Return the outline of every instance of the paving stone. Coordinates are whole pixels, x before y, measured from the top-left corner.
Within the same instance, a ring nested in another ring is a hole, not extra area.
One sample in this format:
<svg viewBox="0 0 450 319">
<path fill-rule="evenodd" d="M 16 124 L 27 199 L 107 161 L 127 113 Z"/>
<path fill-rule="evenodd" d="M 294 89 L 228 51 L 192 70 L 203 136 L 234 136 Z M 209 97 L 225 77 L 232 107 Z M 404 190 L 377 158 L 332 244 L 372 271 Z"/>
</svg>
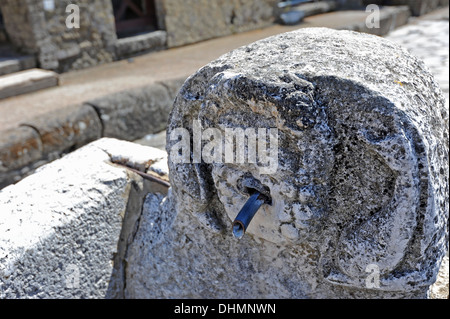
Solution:
<svg viewBox="0 0 450 319">
<path fill-rule="evenodd" d="M 166 44 L 166 37 L 167 35 L 165 31 L 156 31 L 129 37 L 118 39 L 115 45 L 116 54 L 118 58 L 124 58 L 141 53 L 161 50 L 165 48 Z"/>
</svg>

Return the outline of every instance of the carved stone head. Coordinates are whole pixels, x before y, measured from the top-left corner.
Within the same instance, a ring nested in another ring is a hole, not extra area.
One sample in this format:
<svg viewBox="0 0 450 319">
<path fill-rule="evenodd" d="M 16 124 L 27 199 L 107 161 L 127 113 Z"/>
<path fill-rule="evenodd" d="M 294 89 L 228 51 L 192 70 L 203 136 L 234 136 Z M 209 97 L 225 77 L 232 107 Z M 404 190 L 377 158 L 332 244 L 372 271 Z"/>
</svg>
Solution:
<svg viewBox="0 0 450 319">
<path fill-rule="evenodd" d="M 231 234 L 231 223 L 250 195 L 251 190 L 257 190 L 270 197 L 270 202 L 262 206 L 246 232 L 256 240 L 269 241 L 279 245 L 293 246 L 308 242 L 321 257 L 317 266 L 319 277 L 333 284 L 362 288 L 366 287 L 367 269 L 370 264 L 379 272 L 381 290 L 412 290 L 431 284 L 435 277 L 448 243 L 448 130 L 445 123 L 448 119 L 441 92 L 422 63 L 402 49 L 384 39 L 352 32 L 323 29 L 305 29 L 266 39 L 233 51 L 204 67 L 186 81 L 176 99 L 169 126 L 167 145 L 173 195 L 180 213 L 194 214 L 207 231 L 230 233 L 229 240 L 234 240 Z M 224 151 L 212 161 L 197 157 L 194 150 L 203 148 L 215 138 L 216 150 Z M 250 160 L 258 142 L 265 142 L 277 149 L 267 147 L 273 169 L 265 171 L 260 148 L 256 147 L 256 160 Z M 177 128 L 186 129 L 189 147 L 180 152 Z M 233 151 L 234 157 L 225 156 L 226 145 Z M 175 160 L 184 150 L 185 162 Z M 212 128 L 216 134 L 198 134 Z M 256 144 L 252 144 L 253 133 L 257 138 Z M 266 129 L 267 135 L 257 135 Z"/>
</svg>

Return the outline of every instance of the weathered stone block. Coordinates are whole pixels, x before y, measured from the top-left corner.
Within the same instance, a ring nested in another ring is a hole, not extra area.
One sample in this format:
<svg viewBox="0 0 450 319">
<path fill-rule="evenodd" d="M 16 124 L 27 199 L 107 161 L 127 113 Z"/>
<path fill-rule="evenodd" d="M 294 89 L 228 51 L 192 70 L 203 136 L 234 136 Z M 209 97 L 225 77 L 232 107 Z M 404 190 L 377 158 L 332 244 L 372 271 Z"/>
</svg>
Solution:
<svg viewBox="0 0 450 319">
<path fill-rule="evenodd" d="M 0 60 L 0 76 L 11 73 L 20 71 L 20 67 L 19 63 L 15 60 Z"/>
<path fill-rule="evenodd" d="M 300 30 L 265 39 L 233 51 L 204 67 L 186 81 L 176 99 L 167 134 L 167 144 L 172 191 L 167 200 L 149 195 L 135 242 L 129 247 L 127 277 L 136 284 L 127 286 L 127 295 L 140 297 L 207 298 L 425 298 L 430 285 L 435 281 L 441 261 L 448 248 L 448 117 L 441 90 L 423 63 L 400 47 L 382 38 L 359 33 L 316 28 Z M 226 129 L 273 129 L 277 131 L 276 149 L 269 154 L 276 159 L 276 171 L 264 174 L 264 162 L 258 153 L 258 161 L 250 161 L 250 155 L 257 150 L 246 140 L 233 148 L 243 147 L 244 161 L 230 160 L 220 156 L 212 161 L 201 152 L 198 158 L 197 150 L 212 152 L 211 139 L 197 134 L 215 128 L 215 147 L 221 152 Z M 254 190 L 271 198 L 259 210 L 240 242 L 233 238 L 231 226 L 234 219 Z M 188 135 L 186 148 L 179 148 L 185 131 Z"/>
<path fill-rule="evenodd" d="M 0 6 L 2 11 L 2 15 L 4 20 L 5 29 L 9 37 L 9 40 L 17 47 L 28 53 L 37 53 L 37 45 L 33 30 L 34 25 L 29 21 L 29 7 L 18 1 L 10 0 L 6 0 L 1 2 Z M 16 27 L 19 25 L 21 26 L 20 28 Z"/>
<path fill-rule="evenodd" d="M 54 1 L 54 6 L 50 8 L 44 8 L 44 1 L 13 0 L 5 0 L 0 3 L 5 22 L 5 28 L 12 43 L 22 51 L 32 54 L 36 54 L 41 68 L 56 70 L 64 72 L 70 70 L 113 61 L 114 45 L 117 39 L 115 28 L 115 24 L 111 0 L 79 0 L 75 2 L 67 0 Z M 66 13 L 69 4 L 77 4 L 79 11 L 81 24 L 79 28 L 66 26 L 66 20 L 73 21 L 69 15 L 75 13 L 69 9 Z M 88 42 L 90 49 L 85 49 Z"/>
<path fill-rule="evenodd" d="M 39 132 L 41 138 L 44 156 L 50 159 L 58 158 L 64 153 L 71 151 L 102 137 L 102 125 L 94 108 L 88 105 L 72 105 L 46 114 L 31 121 L 22 123 L 22 125 L 26 125 L 32 127 Z"/>
<path fill-rule="evenodd" d="M 0 188 L 17 181 L 21 174 L 20 170 L 40 160 L 43 155 L 43 147 L 38 133 L 33 129 L 29 127 L 19 127 L 14 129 L 3 131 L 0 135 Z"/>
<path fill-rule="evenodd" d="M 316 2 L 306 3 L 293 7 L 292 9 L 296 11 L 301 11 L 303 12 L 305 17 L 326 13 L 335 10 L 337 7 L 337 2 L 335 1 L 319 1 L 321 2 Z"/>
<path fill-rule="evenodd" d="M 0 99 L 3 99 L 9 97 L 32 92 L 47 88 L 53 87 L 58 85 L 58 75 L 51 71 L 42 70 L 38 69 L 33 69 L 2 76 L 0 84 Z"/>
<path fill-rule="evenodd" d="M 148 33 L 125 38 L 121 39 L 118 39 L 115 45 L 115 50 L 117 58 L 124 58 L 141 53 L 152 51 L 163 50 L 166 46 L 166 36 L 167 36 L 165 31 L 155 31 Z"/>
<path fill-rule="evenodd" d="M 178 78 L 167 80 L 157 82 L 157 83 L 162 85 L 167 89 L 170 100 L 173 102 L 178 94 L 179 91 L 187 78 L 183 77 L 182 78 Z"/>
<path fill-rule="evenodd" d="M 365 21 L 360 23 L 355 24 L 345 28 L 346 29 L 354 31 L 363 32 L 380 36 L 384 36 L 388 34 L 395 29 L 401 26 L 406 24 L 411 15 L 410 10 L 408 6 L 383 6 L 380 11 L 380 18 L 379 22 L 381 27 L 369 27 Z"/>
<path fill-rule="evenodd" d="M 49 299 L 72 298 L 123 298 L 125 264 L 123 262 L 129 242 L 133 239 L 141 212 L 144 197 L 148 192 L 163 193 L 167 192 L 124 167 L 112 163 L 112 158 L 120 158 L 121 162 L 137 169 L 150 163 L 145 169 L 166 159 L 164 152 L 126 142 L 108 139 L 101 139 L 43 167 L 39 171 L 16 184 L 0 191 L 0 298 L 45 298 Z M 140 155 L 127 159 L 125 152 Z"/>
<path fill-rule="evenodd" d="M 208 39 L 232 34 L 234 33 L 256 29 L 270 25 L 274 20 L 274 11 L 277 0 L 253 0 L 247 1 L 231 0 L 192 0 L 184 1 L 182 5 L 176 0 L 158 0 L 157 5 L 160 21 L 160 27 L 167 31 L 167 43 L 168 47 L 175 47 Z"/>
<path fill-rule="evenodd" d="M 148 86 L 132 89 L 86 102 L 95 107 L 103 123 L 103 136 L 123 139 L 132 141 L 151 133 L 157 133 L 163 130 L 167 127 L 167 121 L 173 102 L 169 95 L 168 89 L 161 84 L 155 83 Z"/>
</svg>

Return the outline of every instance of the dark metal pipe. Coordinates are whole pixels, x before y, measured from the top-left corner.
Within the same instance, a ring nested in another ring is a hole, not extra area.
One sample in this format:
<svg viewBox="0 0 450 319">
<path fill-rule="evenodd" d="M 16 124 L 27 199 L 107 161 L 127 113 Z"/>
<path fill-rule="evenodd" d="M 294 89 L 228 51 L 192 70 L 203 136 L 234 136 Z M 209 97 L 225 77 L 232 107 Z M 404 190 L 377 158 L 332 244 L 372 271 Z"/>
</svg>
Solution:
<svg viewBox="0 0 450 319">
<path fill-rule="evenodd" d="M 233 234 L 238 239 L 242 238 L 251 221 L 259 209 L 263 204 L 267 202 L 267 198 L 256 190 L 250 197 L 244 205 L 234 221 L 232 226 Z"/>
</svg>

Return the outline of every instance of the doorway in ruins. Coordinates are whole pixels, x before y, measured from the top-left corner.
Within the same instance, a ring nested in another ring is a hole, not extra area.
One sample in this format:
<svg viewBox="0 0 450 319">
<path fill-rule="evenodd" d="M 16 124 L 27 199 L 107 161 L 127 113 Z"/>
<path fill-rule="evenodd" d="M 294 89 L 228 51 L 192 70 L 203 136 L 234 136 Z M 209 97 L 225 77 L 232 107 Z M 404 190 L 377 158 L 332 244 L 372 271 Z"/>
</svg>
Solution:
<svg viewBox="0 0 450 319">
<path fill-rule="evenodd" d="M 155 0 L 112 0 L 115 19 L 117 36 L 120 38 L 128 37 L 142 33 L 154 31 L 158 29 L 156 9 L 155 4 Z"/>
<path fill-rule="evenodd" d="M 0 44 L 3 43 L 7 41 L 7 37 L 2 15 L 1 8 L 0 9 Z"/>
</svg>

